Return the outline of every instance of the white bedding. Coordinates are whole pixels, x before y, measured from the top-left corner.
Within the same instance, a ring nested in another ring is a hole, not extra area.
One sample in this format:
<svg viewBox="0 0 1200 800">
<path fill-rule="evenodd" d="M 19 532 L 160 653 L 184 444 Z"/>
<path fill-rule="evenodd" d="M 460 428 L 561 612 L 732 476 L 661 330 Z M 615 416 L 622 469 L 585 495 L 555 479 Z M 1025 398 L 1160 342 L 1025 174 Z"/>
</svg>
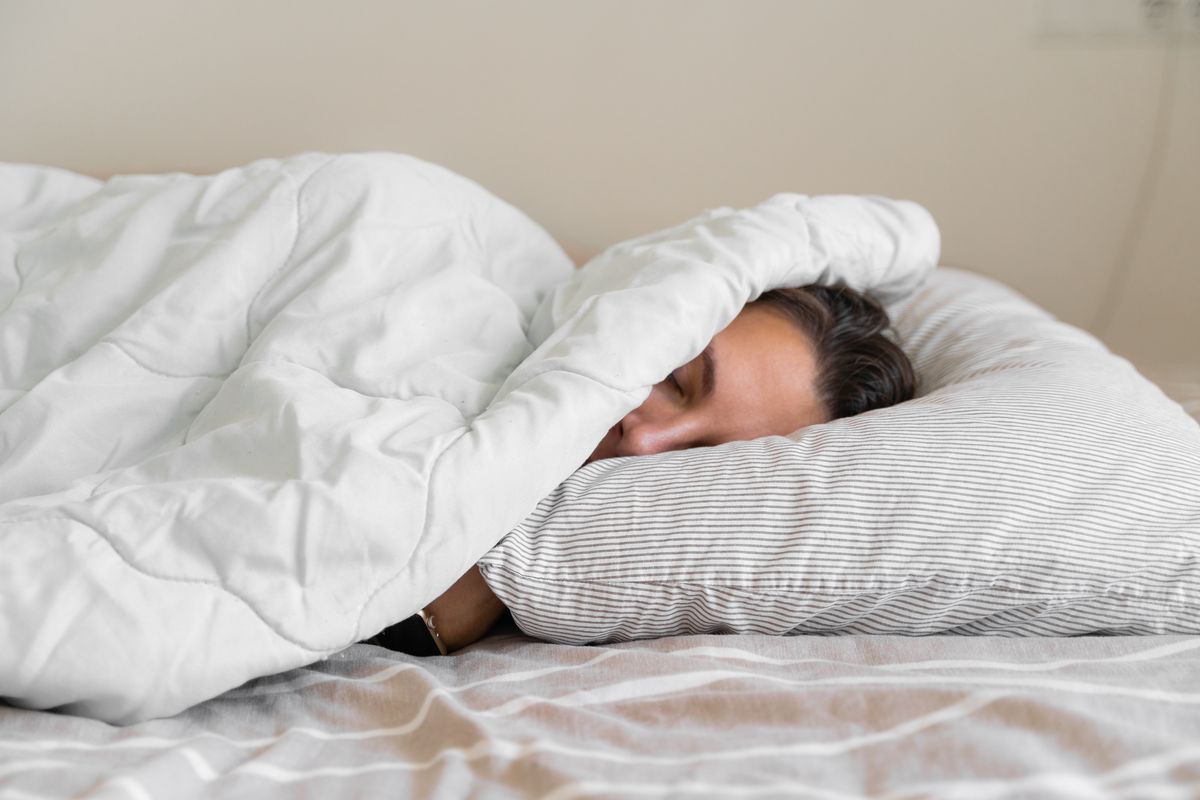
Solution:
<svg viewBox="0 0 1200 800">
<path fill-rule="evenodd" d="M 570 261 L 538 225 L 468 180 L 410 157 L 384 154 L 312 155 L 261 162 L 212 176 L 128 176 L 100 182 L 58 170 L 19 165 L 0 166 L 0 625 L 0 696 L 19 706 L 53 708 L 123 723 L 173 714 L 252 679 L 315 662 L 411 614 L 446 588 L 579 464 L 614 421 L 642 401 L 652 384 L 699 352 L 748 300 L 768 288 L 838 278 L 894 298 L 912 290 L 937 261 L 938 231 L 920 207 L 876 198 L 777 196 L 747 211 L 718 209 L 676 228 L 619 247 L 614 269 L 568 293 L 553 291 L 571 271 Z"/>
</svg>

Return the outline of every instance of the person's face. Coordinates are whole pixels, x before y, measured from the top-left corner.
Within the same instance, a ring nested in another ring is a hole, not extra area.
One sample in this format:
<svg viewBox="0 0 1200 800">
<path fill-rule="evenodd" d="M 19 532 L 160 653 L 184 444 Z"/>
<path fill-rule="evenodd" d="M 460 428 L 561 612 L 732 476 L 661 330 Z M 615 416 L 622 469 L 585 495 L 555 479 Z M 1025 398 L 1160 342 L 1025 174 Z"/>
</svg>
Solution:
<svg viewBox="0 0 1200 800">
<path fill-rule="evenodd" d="M 814 393 L 815 359 L 809 340 L 795 325 L 771 309 L 749 305 L 716 337 L 701 355 L 675 370 L 667 379 L 655 385 L 646 401 L 613 426 L 586 462 L 620 456 L 645 455 L 775 435 L 786 435 L 808 425 L 829 421 Z"/>
</svg>

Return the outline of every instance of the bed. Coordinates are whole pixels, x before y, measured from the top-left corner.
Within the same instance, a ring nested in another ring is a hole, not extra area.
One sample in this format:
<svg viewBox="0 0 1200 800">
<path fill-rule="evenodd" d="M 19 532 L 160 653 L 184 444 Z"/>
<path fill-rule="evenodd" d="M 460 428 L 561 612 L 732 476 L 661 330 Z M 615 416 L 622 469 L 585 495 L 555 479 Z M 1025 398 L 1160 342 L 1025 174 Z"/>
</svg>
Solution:
<svg viewBox="0 0 1200 800">
<path fill-rule="evenodd" d="M 967 637 L 697 635 L 584 647 L 543 643 L 525 635 L 507 618 L 487 638 L 451 657 L 420 659 L 362 643 L 315 665 L 257 680 L 171 718 L 122 727 L 70 715 L 0 707 L 0 799 L 398 796 L 429 797 L 803 797 L 826 798 L 1193 797 L 1200 789 L 1200 636 Z M 1200 422 L 1200 388 L 1181 377 L 1167 386 Z"/>
<path fill-rule="evenodd" d="M 419 659 L 361 644 L 314 666 L 259 680 L 172 718 L 121 728 L 76 717 L 0 707 L 0 796 L 7 798 L 74 797 L 123 798 L 399 796 L 422 797 L 942 797 L 1190 797 L 1200 783 L 1199 638 L 1182 636 L 1045 638 L 692 636 L 592 647 L 545 645 L 504 624 L 494 635 L 452 657 Z"/>
<path fill-rule="evenodd" d="M 0 705 L 0 800 L 71 797 L 119 798 L 396 796 L 435 797 L 942 797 L 1188 797 L 1200 792 L 1199 636 L 1191 635 L 998 636 L 854 634 L 789 636 L 693 634 L 579 646 L 528 637 L 528 609 L 514 610 L 487 638 L 449 657 L 416 658 L 362 643 L 335 648 L 325 658 L 284 670 L 260 670 L 260 676 L 174 714 L 137 710 L 140 720 L 121 726 L 80 715 Z M 1161 381 L 1179 405 L 1200 420 L 1200 386 L 1188 372 Z M 113 672 L 105 654 L 77 651 L 74 674 Z M 208 646 L 215 664 L 237 661 L 218 652 L 246 644 L 217 638 Z M 561 297 L 563 307 L 589 307 L 587 291 Z M 105 717 L 103 699 L 92 698 L 93 717 Z M 1178 407 L 1167 403 L 1171 424 L 1179 431 Z M 967 363 L 971 375 L 995 372 Z"/>
<path fill-rule="evenodd" d="M 541 643 L 504 621 L 484 640 L 451 657 L 419 659 L 362 643 L 316 665 L 257 680 L 172 718 L 121 728 L 81 717 L 0 707 L 0 798 L 56 798 L 420 796 L 435 797 L 929 797 L 966 799 L 1021 797 L 1190 797 L 1200 790 L 1200 636 L 1088 636 L 1055 638 L 703 635 L 585 647 Z M 1200 393 L 1174 395 L 1200 421 Z"/>
</svg>

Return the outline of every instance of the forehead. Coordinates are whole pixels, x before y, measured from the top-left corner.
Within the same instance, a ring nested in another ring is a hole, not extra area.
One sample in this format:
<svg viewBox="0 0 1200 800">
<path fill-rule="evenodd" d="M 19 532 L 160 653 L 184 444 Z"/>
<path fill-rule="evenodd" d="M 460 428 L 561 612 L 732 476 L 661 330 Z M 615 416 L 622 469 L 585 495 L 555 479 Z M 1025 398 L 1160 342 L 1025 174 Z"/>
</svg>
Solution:
<svg viewBox="0 0 1200 800">
<path fill-rule="evenodd" d="M 750 305 L 746 307 L 731 324 L 713 339 L 712 348 L 717 367 L 717 380 L 710 400 L 720 426 L 730 428 L 724 435 L 785 435 L 807 425 L 825 421 L 816 398 L 816 354 L 808 336 L 782 315 L 768 308 Z"/>
</svg>

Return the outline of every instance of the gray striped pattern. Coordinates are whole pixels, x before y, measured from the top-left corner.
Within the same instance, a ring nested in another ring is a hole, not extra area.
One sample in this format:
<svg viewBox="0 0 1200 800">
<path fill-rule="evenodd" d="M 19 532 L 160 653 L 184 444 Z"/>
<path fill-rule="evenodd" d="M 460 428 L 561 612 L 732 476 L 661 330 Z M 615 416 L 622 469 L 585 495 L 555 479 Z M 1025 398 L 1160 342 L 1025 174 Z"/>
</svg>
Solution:
<svg viewBox="0 0 1200 800">
<path fill-rule="evenodd" d="M 1200 633 L 1200 426 L 1162 392 L 1088 334 L 1054 319 L 1008 288 L 970 273 L 942 268 L 916 296 L 891 308 L 899 337 L 920 374 L 919 397 L 905 404 L 778 437 L 648 457 L 595 462 L 572 475 L 480 563 L 484 575 L 526 633 L 553 641 L 574 644 L 710 632 L 1034 635 Z"/>
</svg>

